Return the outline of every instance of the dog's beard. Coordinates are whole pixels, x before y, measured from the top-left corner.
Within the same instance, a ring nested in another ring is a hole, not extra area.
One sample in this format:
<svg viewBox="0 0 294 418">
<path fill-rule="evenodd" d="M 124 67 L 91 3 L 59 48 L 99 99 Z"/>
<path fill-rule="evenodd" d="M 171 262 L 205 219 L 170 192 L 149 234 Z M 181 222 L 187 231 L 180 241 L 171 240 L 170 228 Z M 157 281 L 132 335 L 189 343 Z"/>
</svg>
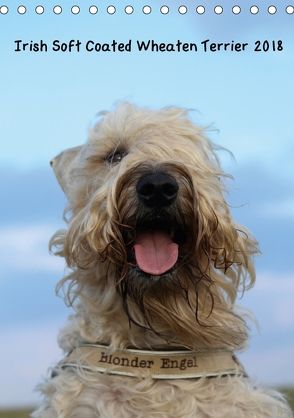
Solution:
<svg viewBox="0 0 294 418">
<path fill-rule="evenodd" d="M 131 322 L 159 334 L 160 332 L 154 324 L 160 323 L 160 307 L 172 309 L 176 312 L 178 303 L 184 302 L 199 323 L 199 296 L 200 288 L 206 288 L 210 296 L 210 312 L 213 306 L 213 298 L 210 290 L 211 280 L 198 262 L 197 254 L 198 248 L 198 219 L 191 205 L 189 211 L 186 207 L 183 211 L 179 204 L 172 207 L 158 210 L 154 209 L 150 210 L 139 208 L 134 216 L 129 219 L 124 220 L 122 228 L 122 235 L 125 245 L 127 257 L 127 264 L 117 271 L 118 280 L 117 285 L 121 295 L 125 312 Z M 164 248 L 159 251 L 171 251 L 167 248 L 171 245 L 177 246 L 177 256 L 172 255 L 171 266 L 163 259 L 163 265 L 159 266 L 161 260 L 157 260 L 157 271 L 153 272 L 154 259 L 159 254 L 149 254 L 156 250 L 156 242 L 148 243 L 151 239 L 160 241 Z M 139 242 L 142 246 L 141 251 L 148 253 L 141 255 L 136 247 Z M 157 309 L 151 308 L 155 302 Z M 159 313 L 154 319 L 154 312 Z M 195 198 L 191 197 L 191 201 Z"/>
<path fill-rule="evenodd" d="M 213 297 L 210 288 L 212 281 L 206 272 L 202 272 L 196 262 L 193 263 L 187 256 L 185 259 L 180 259 L 174 268 L 159 276 L 149 275 L 136 266 L 130 266 L 126 275 L 118 282 L 118 288 L 121 295 L 124 309 L 131 323 L 138 325 L 144 328 L 150 329 L 157 334 L 161 334 L 160 329 L 154 324 L 160 324 L 162 318 L 160 317 L 161 313 L 171 310 L 176 314 L 179 306 L 184 304 L 198 323 L 202 324 L 201 313 L 203 307 L 199 306 L 201 302 L 200 298 L 204 288 L 208 294 L 206 312 L 209 316 L 213 308 Z"/>
</svg>

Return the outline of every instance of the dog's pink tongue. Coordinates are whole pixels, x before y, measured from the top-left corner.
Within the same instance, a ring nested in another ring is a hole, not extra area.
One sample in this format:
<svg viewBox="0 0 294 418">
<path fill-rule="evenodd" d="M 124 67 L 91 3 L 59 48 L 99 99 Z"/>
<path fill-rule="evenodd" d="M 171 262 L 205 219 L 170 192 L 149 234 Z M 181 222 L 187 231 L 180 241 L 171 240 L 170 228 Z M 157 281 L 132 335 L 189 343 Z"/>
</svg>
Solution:
<svg viewBox="0 0 294 418">
<path fill-rule="evenodd" d="M 177 261 L 178 257 L 178 245 L 172 241 L 168 234 L 159 231 L 155 232 L 148 232 L 140 234 L 139 235 L 134 246 L 135 254 L 137 263 L 141 270 L 152 275 L 161 275 L 173 267 Z"/>
</svg>

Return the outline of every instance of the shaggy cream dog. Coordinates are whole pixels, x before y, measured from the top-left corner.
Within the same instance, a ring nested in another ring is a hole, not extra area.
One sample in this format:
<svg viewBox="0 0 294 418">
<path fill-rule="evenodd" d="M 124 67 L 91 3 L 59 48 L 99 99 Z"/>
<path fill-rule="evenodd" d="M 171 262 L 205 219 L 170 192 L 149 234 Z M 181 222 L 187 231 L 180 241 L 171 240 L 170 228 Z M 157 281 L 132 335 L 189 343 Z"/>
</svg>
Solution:
<svg viewBox="0 0 294 418">
<path fill-rule="evenodd" d="M 60 335 L 59 343 L 67 356 L 52 370 L 50 378 L 39 387 L 45 398 L 40 408 L 32 415 L 36 418 L 231 418 L 288 418 L 292 416 L 288 406 L 279 394 L 253 386 L 234 354 L 246 345 L 248 331 L 244 317 L 233 308 L 237 293 L 251 287 L 255 279 L 252 257 L 257 253 L 257 243 L 244 228 L 234 222 L 224 196 L 223 173 L 216 155 L 216 147 L 206 138 L 203 130 L 192 123 L 184 109 L 170 108 L 154 111 L 122 102 L 113 112 L 100 114 L 100 120 L 91 131 L 87 144 L 63 152 L 51 162 L 57 178 L 68 199 L 67 230 L 57 232 L 51 242 L 57 254 L 65 258 L 71 273 L 61 281 L 67 302 L 75 307 L 75 312 Z"/>
</svg>

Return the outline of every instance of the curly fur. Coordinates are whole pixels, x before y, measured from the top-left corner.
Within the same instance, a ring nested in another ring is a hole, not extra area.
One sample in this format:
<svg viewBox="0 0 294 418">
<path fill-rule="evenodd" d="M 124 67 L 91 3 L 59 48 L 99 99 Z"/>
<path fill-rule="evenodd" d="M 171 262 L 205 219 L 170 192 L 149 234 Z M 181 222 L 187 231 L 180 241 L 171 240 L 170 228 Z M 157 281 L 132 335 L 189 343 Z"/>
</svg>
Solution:
<svg viewBox="0 0 294 418">
<path fill-rule="evenodd" d="M 74 306 L 75 312 L 60 335 L 59 344 L 66 353 L 81 342 L 105 342 L 115 349 L 131 346 L 146 348 L 177 346 L 199 349 L 227 348 L 237 350 L 245 347 L 248 331 L 244 315 L 237 311 L 234 304 L 238 291 L 243 291 L 254 284 L 255 276 L 252 258 L 258 251 L 257 243 L 248 231 L 234 222 L 224 196 L 223 173 L 216 154 L 217 148 L 205 135 L 205 131 L 189 121 L 187 110 L 176 108 L 165 108 L 159 111 L 144 109 L 123 102 L 113 112 L 101 114 L 101 119 L 90 132 L 88 142 L 84 145 L 67 151 L 52 161 L 58 179 L 67 196 L 69 204 L 66 213 L 68 228 L 55 234 L 50 244 L 65 259 L 72 272 L 60 282 L 59 288 L 64 290 L 67 303 Z M 88 373 L 72 370 L 65 370 L 39 386 L 45 397 L 42 406 L 32 415 L 36 418 L 111 417 L 237 418 L 292 417 L 291 412 L 280 395 L 255 388 L 245 377 L 159 381 Z M 167 209 L 159 216 L 172 218 L 188 236 L 181 247 L 177 268 L 161 278 L 151 276 L 148 280 L 137 272 L 129 255 L 134 242 L 137 224 L 152 221 L 153 213 L 141 207 L 136 194 L 136 184 L 144 174 L 157 169 L 172 174 L 179 186 L 179 197 L 172 209 Z M 111 158 L 118 149 L 124 158 L 115 164 Z"/>
</svg>

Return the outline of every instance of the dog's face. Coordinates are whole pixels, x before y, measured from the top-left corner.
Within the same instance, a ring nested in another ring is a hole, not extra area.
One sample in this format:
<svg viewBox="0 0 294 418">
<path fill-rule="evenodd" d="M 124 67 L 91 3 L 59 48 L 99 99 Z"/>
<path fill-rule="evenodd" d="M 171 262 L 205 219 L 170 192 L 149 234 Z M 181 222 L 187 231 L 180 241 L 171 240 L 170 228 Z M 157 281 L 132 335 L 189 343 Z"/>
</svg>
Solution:
<svg viewBox="0 0 294 418">
<path fill-rule="evenodd" d="M 133 321 L 128 302 L 137 304 L 142 314 L 152 305 L 161 306 L 166 306 L 171 295 L 183 298 L 197 314 L 206 292 L 210 295 L 210 311 L 216 298 L 219 303 L 223 296 L 213 288 L 221 289 L 233 300 L 244 273 L 248 271 L 253 275 L 249 258 L 256 250 L 254 241 L 237 229 L 232 219 L 223 195 L 222 173 L 212 144 L 204 135 L 202 130 L 193 124 L 182 109 L 167 108 L 157 112 L 140 108 L 127 104 L 122 104 L 112 113 L 107 113 L 90 133 L 89 141 L 83 146 L 66 151 L 54 159 L 52 163 L 60 183 L 68 198 L 71 215 L 68 230 L 64 236 L 63 253 L 71 267 L 83 269 L 95 269 L 104 264 L 105 272 L 109 272 L 123 299 L 125 309 Z M 150 326 L 150 313 L 146 321 Z"/>
</svg>

